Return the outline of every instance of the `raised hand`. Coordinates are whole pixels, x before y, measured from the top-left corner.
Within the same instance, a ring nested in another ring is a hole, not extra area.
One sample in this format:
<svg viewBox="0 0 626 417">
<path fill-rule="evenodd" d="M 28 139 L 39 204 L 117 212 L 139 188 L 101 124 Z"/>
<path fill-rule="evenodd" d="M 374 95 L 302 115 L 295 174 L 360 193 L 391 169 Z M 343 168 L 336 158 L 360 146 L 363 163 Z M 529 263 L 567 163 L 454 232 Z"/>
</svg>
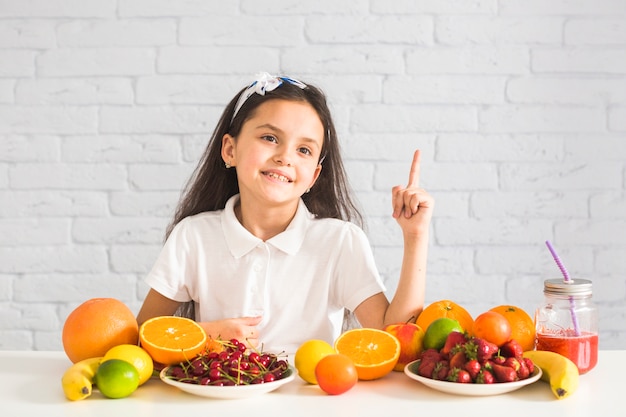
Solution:
<svg viewBox="0 0 626 417">
<path fill-rule="evenodd" d="M 432 212 L 434 205 L 434 200 L 424 189 L 419 188 L 420 172 L 420 151 L 416 149 L 413 159 L 410 170 L 408 183 L 406 187 L 398 186 L 393 187 L 392 194 L 393 217 L 397 220 L 404 233 L 415 234 L 419 234 L 427 231 L 432 216 Z"/>
</svg>

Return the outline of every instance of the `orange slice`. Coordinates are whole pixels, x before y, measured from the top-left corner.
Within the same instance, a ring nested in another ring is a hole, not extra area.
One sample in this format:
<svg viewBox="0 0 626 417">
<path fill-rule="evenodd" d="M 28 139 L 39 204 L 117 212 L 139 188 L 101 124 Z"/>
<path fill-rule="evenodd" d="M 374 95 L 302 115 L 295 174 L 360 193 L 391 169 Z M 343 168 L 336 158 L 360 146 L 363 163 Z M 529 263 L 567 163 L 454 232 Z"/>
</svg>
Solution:
<svg viewBox="0 0 626 417">
<path fill-rule="evenodd" d="M 148 320 L 142 324 L 139 330 L 139 337 L 141 345 L 150 355 L 154 361 L 166 365 L 171 365 L 191 360 L 205 349 L 207 342 L 207 336 L 203 328 L 193 320 L 186 318 L 174 316 L 159 316 Z"/>
<path fill-rule="evenodd" d="M 380 378 L 391 372 L 399 359 L 401 344 L 395 336 L 385 331 L 371 328 L 358 328 L 349 330 L 340 335 L 335 342 L 335 350 L 339 353 L 346 355 L 352 359 L 356 367 L 358 376 L 360 380 L 371 380 Z"/>
</svg>

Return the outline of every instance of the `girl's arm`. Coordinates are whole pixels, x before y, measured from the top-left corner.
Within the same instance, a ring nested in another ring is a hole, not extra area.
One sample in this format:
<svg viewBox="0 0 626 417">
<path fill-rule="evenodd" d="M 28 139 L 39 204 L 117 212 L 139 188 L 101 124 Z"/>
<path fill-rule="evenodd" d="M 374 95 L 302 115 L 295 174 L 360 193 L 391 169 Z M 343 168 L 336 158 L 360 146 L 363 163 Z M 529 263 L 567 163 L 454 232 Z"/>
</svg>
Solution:
<svg viewBox="0 0 626 417">
<path fill-rule="evenodd" d="M 145 321 L 151 318 L 159 316 L 168 316 L 173 315 L 181 304 L 181 303 L 166 297 L 153 289 L 150 289 L 137 316 L 137 320 L 140 327 Z"/>
<path fill-rule="evenodd" d="M 430 221 L 434 205 L 434 200 L 427 192 L 419 187 L 420 163 L 420 151 L 416 150 L 413 160 L 409 177 L 409 184 L 405 187 L 395 186 L 392 191 L 393 216 L 401 227 L 403 233 L 404 247 L 403 258 L 399 281 L 395 295 L 389 303 L 383 293 L 376 294 L 362 302 L 354 312 L 362 326 L 366 327 L 383 328 L 387 325 L 415 320 L 423 309 L 425 300 L 426 271 Z"/>
</svg>

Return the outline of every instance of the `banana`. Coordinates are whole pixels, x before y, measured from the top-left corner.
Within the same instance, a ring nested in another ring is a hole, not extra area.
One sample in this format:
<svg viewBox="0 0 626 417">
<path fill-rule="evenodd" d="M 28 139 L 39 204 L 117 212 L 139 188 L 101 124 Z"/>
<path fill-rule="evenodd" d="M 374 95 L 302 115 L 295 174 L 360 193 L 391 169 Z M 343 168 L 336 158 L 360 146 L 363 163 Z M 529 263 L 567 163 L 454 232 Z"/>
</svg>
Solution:
<svg viewBox="0 0 626 417">
<path fill-rule="evenodd" d="M 85 399 L 91 395 L 94 377 L 102 359 L 102 357 L 95 357 L 80 361 L 74 364 L 67 369 L 61 379 L 62 387 L 65 395 L 68 399 L 73 401 Z"/>
<path fill-rule="evenodd" d="M 578 387 L 579 383 L 579 372 L 577 366 L 568 358 L 558 353 L 547 351 L 525 351 L 523 356 L 531 359 L 535 365 L 540 367 L 543 373 L 541 379 L 549 383 L 553 394 L 559 399 L 563 399 L 574 393 Z"/>
</svg>

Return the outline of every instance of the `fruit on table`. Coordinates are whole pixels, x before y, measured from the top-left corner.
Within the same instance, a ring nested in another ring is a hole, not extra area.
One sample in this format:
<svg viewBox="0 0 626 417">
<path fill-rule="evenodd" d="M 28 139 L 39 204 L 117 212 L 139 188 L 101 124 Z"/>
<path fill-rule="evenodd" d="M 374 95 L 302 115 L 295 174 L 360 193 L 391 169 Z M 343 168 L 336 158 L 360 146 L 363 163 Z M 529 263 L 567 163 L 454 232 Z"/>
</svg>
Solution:
<svg viewBox="0 0 626 417">
<path fill-rule="evenodd" d="M 424 349 L 434 349 L 438 350 L 443 347 L 449 334 L 453 332 L 463 332 L 464 330 L 458 321 L 447 317 L 442 317 L 433 321 L 426 330 L 423 341 L 423 345 Z"/>
<path fill-rule="evenodd" d="M 139 387 L 139 374 L 136 368 L 130 363 L 126 361 L 118 359 L 110 359 L 101 363 L 97 370 L 94 378 L 94 382 L 97 386 L 98 390 L 106 397 L 114 399 L 123 398 L 132 394 Z"/>
<path fill-rule="evenodd" d="M 444 381 L 460 383 L 473 383 L 486 384 L 511 382 L 526 379 L 533 374 L 535 365 L 531 359 L 512 356 L 508 357 L 502 356 L 503 350 L 494 344 L 482 339 L 469 336 L 465 333 L 454 331 L 449 334 L 442 349 L 427 349 L 423 351 L 417 366 L 417 374 L 424 377 Z M 511 340 L 505 352 L 523 352 L 515 340 Z"/>
<path fill-rule="evenodd" d="M 139 329 L 140 346 L 147 351 L 154 361 L 164 365 L 171 365 L 191 360 L 203 351 L 207 344 L 207 336 L 203 328 L 196 322 L 187 318 L 176 316 L 158 316 L 150 319 L 144 322 Z"/>
<path fill-rule="evenodd" d="M 568 358 L 555 352 L 545 351 L 536 351 L 527 351 L 523 353 L 524 358 L 529 358 L 538 366 L 542 369 L 543 373 L 541 379 L 549 383 L 552 392 L 558 399 L 562 399 L 566 398 L 572 394 L 577 390 L 579 383 L 579 372 L 577 366 Z"/>
<path fill-rule="evenodd" d="M 132 364 L 137 370 L 139 374 L 139 386 L 143 385 L 152 375 L 154 367 L 153 361 L 150 355 L 144 349 L 137 345 L 123 344 L 124 345 L 119 345 L 112 348 L 106 353 L 102 359 L 103 362 L 112 359 L 119 359 L 124 360 Z"/>
<path fill-rule="evenodd" d="M 337 353 L 334 347 L 324 340 L 312 339 L 301 344 L 295 353 L 294 364 L 298 372 L 298 375 L 309 384 L 317 384 L 317 379 L 315 373 L 315 369 L 319 361 L 324 357 L 328 355 Z"/>
<path fill-rule="evenodd" d="M 477 316 L 474 321 L 471 333 L 473 336 L 484 339 L 499 346 L 511 339 L 511 327 L 508 320 L 500 313 L 493 311 L 487 311 Z"/>
<path fill-rule="evenodd" d="M 344 354 L 331 354 L 322 358 L 318 363 L 315 369 L 315 374 L 319 387 L 325 392 L 331 395 L 339 395 L 351 389 L 358 382 L 358 375 L 357 370 L 352 360 Z"/>
<path fill-rule="evenodd" d="M 456 330 L 451 332 L 450 332 L 446 338 L 444 345 L 439 351 L 443 354 L 450 354 L 453 349 L 458 349 L 459 345 L 463 345 L 467 340 L 467 334 Z"/>
<path fill-rule="evenodd" d="M 292 374 L 287 361 L 279 358 L 276 354 L 264 352 L 260 350 L 248 351 L 246 344 L 235 339 L 228 341 L 214 341 L 222 344 L 223 348 L 218 351 L 205 351 L 190 361 L 183 362 L 169 367 L 166 372 L 167 378 L 181 382 L 193 384 L 217 386 L 248 385 L 274 382 Z"/>
<path fill-rule="evenodd" d="M 524 351 L 520 343 L 515 339 L 511 339 L 499 347 L 501 355 L 507 357 L 516 357 L 518 358 L 523 356 Z"/>
<path fill-rule="evenodd" d="M 473 319 L 470 313 L 464 308 L 458 304 L 449 300 L 441 300 L 432 303 L 425 308 L 424 309 L 417 318 L 416 323 L 419 326 L 425 331 L 432 322 L 437 319 L 443 317 L 457 320 L 464 331 L 471 331 Z"/>
<path fill-rule="evenodd" d="M 75 363 L 85 359 L 102 356 L 112 347 L 122 344 L 138 344 L 138 326 L 134 314 L 126 305 L 117 299 L 109 298 L 94 298 L 84 302 L 73 310 L 65 320 L 62 332 L 62 341 L 64 350 L 69 359 Z"/>
<path fill-rule="evenodd" d="M 508 321 L 511 327 L 511 334 L 510 338 L 518 341 L 524 351 L 533 350 L 535 345 L 536 330 L 533 318 L 524 310 L 519 307 L 512 305 L 499 305 L 489 310 L 502 314 Z"/>
<path fill-rule="evenodd" d="M 76 362 L 67 369 L 61 379 L 62 388 L 67 399 L 73 401 L 82 400 L 88 397 L 92 394 L 93 381 L 97 370 L 101 362 L 102 357 L 93 357 Z"/>
<path fill-rule="evenodd" d="M 399 340 L 393 335 L 383 330 L 368 328 L 356 328 L 343 332 L 336 340 L 334 346 L 336 351 L 349 357 L 353 362 L 357 370 L 359 380 L 372 380 L 380 378 L 391 372 L 397 363 L 400 355 L 401 346 Z"/>
<path fill-rule="evenodd" d="M 387 325 L 384 330 L 395 336 L 399 340 L 401 348 L 398 361 L 394 368 L 394 371 L 403 371 L 405 366 L 409 363 L 417 360 L 423 349 L 423 341 L 425 333 L 419 326 L 411 322 L 410 322 Z"/>
</svg>

